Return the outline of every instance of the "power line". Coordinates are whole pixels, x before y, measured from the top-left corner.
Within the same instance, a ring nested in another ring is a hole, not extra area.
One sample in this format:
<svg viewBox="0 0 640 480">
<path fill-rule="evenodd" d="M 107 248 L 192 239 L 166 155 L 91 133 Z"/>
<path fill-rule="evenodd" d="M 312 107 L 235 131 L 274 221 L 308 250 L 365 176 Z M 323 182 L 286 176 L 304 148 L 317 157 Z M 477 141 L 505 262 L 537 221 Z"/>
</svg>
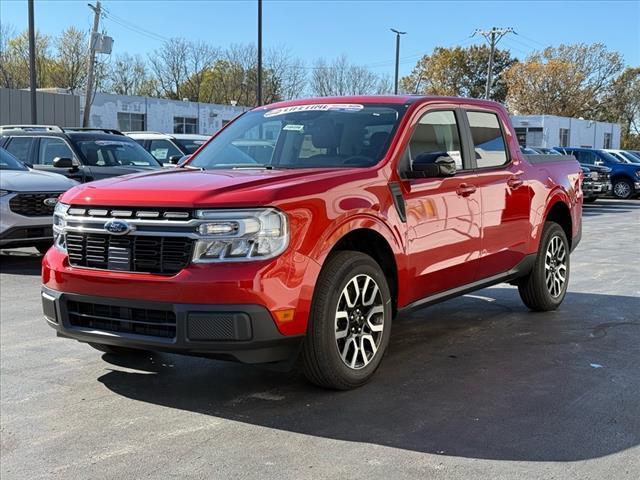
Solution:
<svg viewBox="0 0 640 480">
<path fill-rule="evenodd" d="M 169 41 L 169 38 L 152 31 L 146 29 L 135 24 L 112 13 L 103 7 L 103 11 L 102 15 L 107 19 L 135 33 L 137 33 L 151 39 L 158 41 Z"/>
</svg>

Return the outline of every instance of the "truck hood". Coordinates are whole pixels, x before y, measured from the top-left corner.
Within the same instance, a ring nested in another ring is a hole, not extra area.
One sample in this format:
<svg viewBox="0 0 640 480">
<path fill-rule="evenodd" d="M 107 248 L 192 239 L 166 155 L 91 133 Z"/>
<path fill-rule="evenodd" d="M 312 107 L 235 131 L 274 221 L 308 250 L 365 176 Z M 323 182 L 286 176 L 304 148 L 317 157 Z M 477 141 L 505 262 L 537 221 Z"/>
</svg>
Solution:
<svg viewBox="0 0 640 480">
<path fill-rule="evenodd" d="M 258 206 L 268 204 L 276 199 L 277 193 L 285 187 L 300 186 L 317 179 L 333 178 L 337 175 L 344 175 L 353 170 L 341 168 L 274 170 L 248 169 L 226 170 L 208 170 L 204 171 L 182 168 L 176 168 L 147 173 L 121 176 L 84 184 L 73 189 L 63 196 L 61 201 L 65 203 L 108 206 L 171 206 L 193 208 L 221 205 L 236 206 Z"/>
<path fill-rule="evenodd" d="M 78 184 L 78 182 L 56 173 L 35 170 L 27 170 L 29 171 L 11 170 L 2 170 L 0 176 L 0 189 L 19 192 L 54 192 L 65 191 Z"/>
</svg>

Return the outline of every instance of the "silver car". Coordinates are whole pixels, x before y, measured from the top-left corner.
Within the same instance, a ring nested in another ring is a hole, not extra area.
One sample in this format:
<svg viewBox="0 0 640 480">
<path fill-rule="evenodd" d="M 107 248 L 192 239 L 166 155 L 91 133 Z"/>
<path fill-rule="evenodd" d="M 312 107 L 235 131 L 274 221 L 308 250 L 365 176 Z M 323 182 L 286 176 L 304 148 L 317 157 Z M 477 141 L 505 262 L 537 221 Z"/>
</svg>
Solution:
<svg viewBox="0 0 640 480">
<path fill-rule="evenodd" d="M 0 148 L 0 248 L 8 248 L 34 246 L 43 254 L 51 245 L 53 240 L 52 223 L 54 210 L 59 195 L 79 183 L 62 175 L 48 172 L 32 170 L 24 165 L 4 149 Z"/>
</svg>

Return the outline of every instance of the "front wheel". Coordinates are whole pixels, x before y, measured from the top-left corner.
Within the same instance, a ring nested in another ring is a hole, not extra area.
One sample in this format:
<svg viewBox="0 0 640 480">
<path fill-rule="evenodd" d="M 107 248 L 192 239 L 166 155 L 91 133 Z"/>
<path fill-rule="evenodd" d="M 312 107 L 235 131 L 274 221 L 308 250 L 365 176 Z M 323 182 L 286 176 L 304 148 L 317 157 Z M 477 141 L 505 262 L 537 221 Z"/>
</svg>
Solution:
<svg viewBox="0 0 640 480">
<path fill-rule="evenodd" d="M 615 182 L 613 186 L 613 192 L 615 197 L 621 199 L 627 199 L 631 197 L 634 192 L 634 188 L 630 181 L 624 179 L 620 179 Z"/>
<path fill-rule="evenodd" d="M 323 387 L 344 390 L 355 388 L 365 384 L 373 375 L 380 364 L 389 341 L 392 316 L 392 305 L 390 292 L 387 281 L 379 265 L 370 256 L 354 251 L 339 251 L 328 258 L 321 272 L 316 288 L 309 320 L 309 325 L 302 352 L 302 365 L 305 376 L 313 383 Z"/>
<path fill-rule="evenodd" d="M 537 257 L 532 271 L 518 283 L 519 293 L 524 304 L 529 308 L 536 311 L 548 311 L 556 309 L 562 302 L 566 294 L 569 279 L 570 267 L 569 244 L 564 230 L 556 222 L 546 222 L 544 228 Z"/>
</svg>

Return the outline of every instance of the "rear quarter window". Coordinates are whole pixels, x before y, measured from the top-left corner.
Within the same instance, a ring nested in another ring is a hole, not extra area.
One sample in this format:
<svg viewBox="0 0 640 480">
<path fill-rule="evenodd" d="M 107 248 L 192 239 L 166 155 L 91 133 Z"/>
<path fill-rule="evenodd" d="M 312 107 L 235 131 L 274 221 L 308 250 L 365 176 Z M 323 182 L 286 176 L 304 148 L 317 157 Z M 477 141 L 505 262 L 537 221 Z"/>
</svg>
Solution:
<svg viewBox="0 0 640 480">
<path fill-rule="evenodd" d="M 29 155 L 30 149 L 32 144 L 35 139 L 34 137 L 12 137 L 9 141 L 8 145 L 4 148 L 8 151 L 14 156 L 23 162 L 29 162 Z"/>
</svg>

